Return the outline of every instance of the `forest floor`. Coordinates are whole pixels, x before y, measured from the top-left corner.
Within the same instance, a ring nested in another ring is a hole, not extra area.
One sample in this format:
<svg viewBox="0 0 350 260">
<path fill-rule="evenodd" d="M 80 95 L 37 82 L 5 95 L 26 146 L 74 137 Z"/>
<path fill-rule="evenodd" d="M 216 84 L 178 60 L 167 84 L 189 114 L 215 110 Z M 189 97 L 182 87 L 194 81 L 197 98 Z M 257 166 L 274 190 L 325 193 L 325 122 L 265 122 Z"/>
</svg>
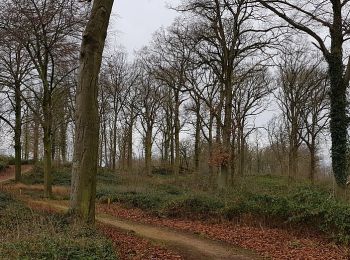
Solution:
<svg viewBox="0 0 350 260">
<path fill-rule="evenodd" d="M 167 259 L 171 260 L 180 259 L 187 259 L 191 260 L 204 259 L 228 259 L 237 260 L 262 259 L 258 255 L 246 250 L 237 248 L 225 242 L 212 240 L 193 233 L 172 229 L 164 226 L 160 226 L 151 223 L 149 224 L 124 218 L 120 218 L 112 214 L 98 210 L 98 214 L 96 217 L 98 229 L 104 233 L 115 245 L 121 259 Z M 30 209 L 48 212 L 57 212 L 66 213 L 68 209 L 68 201 L 46 200 L 35 200 L 26 195 L 22 195 L 22 190 L 33 190 L 37 192 L 43 189 L 42 185 L 9 184 L 5 188 L 5 190 L 15 195 L 18 200 L 23 202 L 28 205 Z M 14 169 L 11 165 L 2 176 L 0 182 L 6 182 L 14 178 Z M 68 190 L 63 187 L 54 187 L 54 193 L 64 193 Z M 23 168 L 23 173 L 29 172 L 33 167 L 28 166 Z"/>
<path fill-rule="evenodd" d="M 8 181 L 14 179 L 15 166 L 13 165 L 9 165 L 4 171 L 0 171 L 0 183 L 3 183 Z M 33 166 L 31 165 L 22 165 L 22 174 L 24 174 L 30 172 L 33 168 Z"/>
<path fill-rule="evenodd" d="M 237 260 L 260 259 L 262 258 L 246 250 L 239 249 L 227 243 L 213 240 L 181 230 L 177 230 L 152 223 L 148 224 L 141 221 L 134 221 L 111 214 L 101 213 L 103 211 L 97 211 L 99 212 L 96 217 L 97 222 L 103 226 L 109 236 L 113 236 L 113 232 L 108 231 L 108 227 L 116 228 L 153 241 L 181 254 L 178 256 L 174 256 L 174 259 L 191 259 L 195 260 L 200 259 L 233 259 Z M 42 201 L 44 200 L 26 200 L 32 208 L 37 208 L 58 210 L 64 212 L 68 210 L 67 202 L 59 202 L 51 200 Z"/>
<path fill-rule="evenodd" d="M 246 215 L 246 220 L 239 223 L 222 219 L 218 221 L 211 219 L 194 219 L 182 217 L 172 217 L 159 215 L 121 203 L 115 202 L 108 204 L 104 200 L 99 200 L 97 206 L 97 213 L 98 229 L 113 241 L 121 259 L 230 259 L 326 259 L 349 259 L 349 249 L 345 246 L 338 245 L 329 240 L 322 234 L 306 229 L 283 228 L 258 225 Z M 69 189 L 67 185 L 57 185 L 54 189 L 56 200 L 46 200 L 39 196 L 43 188 L 42 184 L 11 184 L 5 188 L 13 193 L 17 193 L 18 198 L 26 201 L 34 209 L 50 211 L 66 211 L 68 206 L 67 200 Z M 18 190 L 21 190 L 21 196 L 18 196 Z M 64 183 L 63 179 L 59 180 Z"/>
</svg>

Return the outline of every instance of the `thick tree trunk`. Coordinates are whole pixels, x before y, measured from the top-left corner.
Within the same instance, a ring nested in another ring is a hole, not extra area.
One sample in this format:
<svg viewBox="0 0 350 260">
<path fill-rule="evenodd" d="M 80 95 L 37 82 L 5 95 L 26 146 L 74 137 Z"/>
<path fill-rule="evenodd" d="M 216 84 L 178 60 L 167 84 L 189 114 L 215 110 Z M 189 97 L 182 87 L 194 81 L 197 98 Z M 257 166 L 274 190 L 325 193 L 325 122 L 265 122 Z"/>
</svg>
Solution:
<svg viewBox="0 0 350 260">
<path fill-rule="evenodd" d="M 347 138 L 348 118 L 346 113 L 347 109 L 347 87 L 348 83 L 344 82 L 343 71 L 344 67 L 343 66 L 342 41 L 341 30 L 338 34 L 336 29 L 332 34 L 331 56 L 327 59 L 329 65 L 330 83 L 330 100 L 331 104 L 330 121 L 330 128 L 332 143 L 331 155 L 332 159 L 332 167 L 337 184 L 341 187 L 345 187 L 347 176 L 347 142 L 348 142 Z M 341 24 L 339 25 L 341 29 Z"/>
<path fill-rule="evenodd" d="M 230 163 L 232 159 L 231 152 L 231 134 L 232 122 L 231 118 L 232 110 L 232 104 L 226 104 L 225 107 L 225 113 L 224 126 L 222 130 L 222 142 L 223 152 L 226 159 L 222 165 L 221 168 L 221 186 L 227 186 L 229 177 L 231 173 L 231 163 Z"/>
<path fill-rule="evenodd" d="M 98 151 L 99 125 L 98 110 L 98 77 L 101 65 L 104 46 L 110 17 L 114 0 L 104 1 L 94 0 L 90 17 L 85 29 L 81 47 L 77 94 L 76 99 L 76 130 L 74 148 L 74 154 L 72 174 L 71 199 L 71 212 L 79 219 L 86 223 L 94 223 L 95 219 L 96 173 L 97 175 Z"/>
</svg>

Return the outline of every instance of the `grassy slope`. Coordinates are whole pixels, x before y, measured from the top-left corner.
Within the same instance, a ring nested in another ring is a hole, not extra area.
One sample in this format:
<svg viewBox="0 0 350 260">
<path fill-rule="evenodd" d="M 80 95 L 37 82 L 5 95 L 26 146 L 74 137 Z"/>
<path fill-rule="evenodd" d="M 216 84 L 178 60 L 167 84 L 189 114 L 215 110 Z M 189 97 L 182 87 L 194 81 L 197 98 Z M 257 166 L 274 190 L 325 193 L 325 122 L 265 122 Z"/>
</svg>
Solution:
<svg viewBox="0 0 350 260">
<path fill-rule="evenodd" d="M 33 211 L 4 193 L 0 193 L 0 259 L 97 259 L 117 259 L 116 255 L 110 242 L 95 231 L 87 228 L 83 228 L 75 224 L 69 224 L 68 220 L 60 215 L 52 213 L 45 213 Z"/>
<path fill-rule="evenodd" d="M 162 216 L 198 218 L 206 219 L 211 218 L 239 219 L 247 214 L 268 224 L 279 223 L 311 226 L 315 229 L 324 232 L 335 240 L 348 244 L 350 240 L 350 207 L 347 203 L 333 198 L 330 188 L 325 185 L 321 186 L 313 186 L 305 182 L 296 182 L 290 183 L 287 178 L 274 176 L 249 176 L 236 180 L 228 190 L 218 190 L 207 184 L 212 182 L 206 175 L 198 178 L 191 176 L 170 176 L 155 175 L 150 177 L 142 176 L 119 176 L 107 171 L 100 171 L 98 177 L 97 199 L 105 203 L 109 197 L 114 202 L 120 202 L 126 205 L 143 209 Z M 53 182 L 57 185 L 69 185 L 70 173 L 69 168 L 56 170 Z M 41 183 L 42 179 L 38 168 L 34 174 L 27 177 L 25 181 L 29 184 Z"/>
</svg>

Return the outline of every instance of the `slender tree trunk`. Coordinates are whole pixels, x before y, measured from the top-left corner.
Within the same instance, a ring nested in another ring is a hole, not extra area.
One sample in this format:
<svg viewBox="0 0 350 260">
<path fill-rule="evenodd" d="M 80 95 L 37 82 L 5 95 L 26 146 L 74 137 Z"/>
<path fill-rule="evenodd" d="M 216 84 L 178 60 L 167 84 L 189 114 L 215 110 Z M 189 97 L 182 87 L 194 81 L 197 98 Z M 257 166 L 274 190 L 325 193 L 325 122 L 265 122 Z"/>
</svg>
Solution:
<svg viewBox="0 0 350 260">
<path fill-rule="evenodd" d="M 94 0 L 89 20 L 84 31 L 80 55 L 80 62 L 76 103 L 76 131 L 74 147 L 74 154 L 72 174 L 71 199 L 71 210 L 75 215 L 79 219 L 86 223 L 95 223 L 95 218 L 96 175 L 97 174 L 98 152 L 99 125 L 98 112 L 98 77 L 101 65 L 104 46 L 110 17 L 114 0 L 106 1 L 100 1 Z"/>
<path fill-rule="evenodd" d="M 168 164 L 172 164 L 172 159 L 170 155 L 172 147 L 171 144 L 172 135 L 171 137 L 172 125 L 172 116 L 170 111 L 169 110 L 169 106 L 166 110 L 166 124 L 164 136 L 164 161 Z"/>
<path fill-rule="evenodd" d="M 20 84 L 14 83 L 16 84 L 15 89 L 15 135 L 14 139 L 15 143 L 14 147 L 15 149 L 15 181 L 20 183 L 21 179 L 21 139 L 22 119 L 21 111 L 22 109 L 22 104 Z"/>
<path fill-rule="evenodd" d="M 145 137 L 145 165 L 146 173 L 147 175 L 151 175 L 152 171 L 152 127 L 147 127 L 147 129 Z"/>
<path fill-rule="evenodd" d="M 179 174 L 180 170 L 180 127 L 179 110 L 180 104 L 179 97 L 179 93 L 176 89 L 175 94 L 175 102 L 174 121 L 174 129 L 175 149 L 175 155 L 174 170 L 174 174 L 177 175 Z"/>
<path fill-rule="evenodd" d="M 213 156 L 213 128 L 214 116 L 211 112 L 210 114 L 209 124 L 208 135 L 208 147 L 209 159 L 211 160 Z M 209 162 L 209 172 L 211 179 L 210 177 L 211 181 L 214 174 L 214 171 L 212 163 Z"/>
<path fill-rule="evenodd" d="M 39 147 L 39 121 L 37 117 L 38 116 L 34 116 L 34 120 L 33 135 L 33 158 L 34 162 L 36 162 L 38 161 Z"/>
<path fill-rule="evenodd" d="M 29 124 L 27 121 L 24 125 L 24 148 L 22 144 L 21 145 L 21 150 L 24 150 L 22 155 L 26 161 L 27 160 L 29 159 L 30 142 L 29 128 Z M 28 113 L 26 115 L 28 118 Z M 25 149 L 22 149 L 23 148 Z"/>
<path fill-rule="evenodd" d="M 238 135 L 239 143 L 238 147 L 239 153 L 239 175 L 242 176 L 244 175 L 245 165 L 245 145 L 244 130 L 242 126 L 240 125 L 238 129 L 239 134 Z"/>
<path fill-rule="evenodd" d="M 197 102 L 196 109 L 196 117 L 195 136 L 195 145 L 194 149 L 195 149 L 194 159 L 195 169 L 195 173 L 198 174 L 199 172 L 200 153 L 200 139 L 201 127 L 200 108 L 200 104 L 201 103 Z"/>
<path fill-rule="evenodd" d="M 104 143 L 103 145 L 104 149 L 104 153 L 105 167 L 107 168 L 109 167 L 108 150 L 107 133 L 106 119 L 103 123 L 103 127 L 102 132 Z"/>
<path fill-rule="evenodd" d="M 289 139 L 289 152 L 288 157 L 289 155 L 288 162 L 288 172 L 290 180 L 295 178 L 297 174 L 298 148 L 298 136 L 297 138 L 298 132 L 298 128 L 297 123 L 293 121 L 291 124 L 291 130 Z"/>
<path fill-rule="evenodd" d="M 68 127 L 66 122 L 65 121 L 61 123 L 60 128 L 60 156 L 62 160 L 63 163 L 66 163 L 67 159 L 67 127 Z"/>
<path fill-rule="evenodd" d="M 44 196 L 47 197 L 51 197 L 52 195 L 52 182 L 51 178 L 52 164 L 52 154 L 51 147 L 52 149 L 51 132 L 50 127 L 51 126 L 48 125 L 44 126 L 44 136 L 43 140 L 44 148 Z"/>
<path fill-rule="evenodd" d="M 52 139 L 52 126 L 53 122 L 52 113 L 52 98 L 49 89 L 49 84 L 44 79 L 44 86 L 43 109 L 43 119 L 44 117 L 43 125 L 43 129 L 44 135 L 43 139 L 44 149 L 44 197 L 52 197 L 52 183 L 51 179 L 52 169 L 52 148 L 53 144 Z"/>
<path fill-rule="evenodd" d="M 112 170 L 115 171 L 116 169 L 116 165 L 117 143 L 117 119 L 115 116 L 113 123 L 113 127 L 112 132 L 113 136 L 112 139 L 111 152 L 111 156 Z"/>
<path fill-rule="evenodd" d="M 310 151 L 310 164 L 309 179 L 313 184 L 315 181 L 316 163 L 316 147 L 314 142 L 313 140 L 309 149 Z"/>
<path fill-rule="evenodd" d="M 127 145 L 127 167 L 129 172 L 132 172 L 133 164 L 133 133 L 134 117 L 133 113 L 131 113 L 130 120 L 128 127 L 127 140 L 128 138 Z"/>
<path fill-rule="evenodd" d="M 231 143 L 231 175 L 231 183 L 233 186 L 234 178 L 234 177 L 236 173 L 236 156 L 237 152 L 236 141 L 235 133 L 233 133 L 233 137 Z"/>
</svg>

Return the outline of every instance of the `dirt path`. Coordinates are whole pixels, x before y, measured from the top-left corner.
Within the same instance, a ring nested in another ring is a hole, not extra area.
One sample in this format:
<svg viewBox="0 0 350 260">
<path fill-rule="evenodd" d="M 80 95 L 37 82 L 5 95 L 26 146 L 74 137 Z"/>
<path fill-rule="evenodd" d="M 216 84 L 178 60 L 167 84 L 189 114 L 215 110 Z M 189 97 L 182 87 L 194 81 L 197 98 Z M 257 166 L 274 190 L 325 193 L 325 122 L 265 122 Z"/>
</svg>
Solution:
<svg viewBox="0 0 350 260">
<path fill-rule="evenodd" d="M 202 259 L 200 260 L 213 259 L 238 260 L 259 259 L 259 257 L 250 252 L 235 248 L 231 245 L 224 243 L 214 241 L 186 233 L 162 227 L 138 223 L 131 221 L 121 220 L 115 217 L 101 214 L 96 217 L 97 221 L 103 224 L 107 225 L 126 231 L 131 232 L 138 236 L 149 239 L 162 244 L 169 248 L 179 252 L 187 259 L 191 260 L 195 260 Z M 29 201 L 29 203 L 47 207 L 59 211 L 66 212 L 68 208 L 64 205 L 58 203 L 54 201 Z"/>
<path fill-rule="evenodd" d="M 14 179 L 15 175 L 15 166 L 13 165 L 11 165 L 3 171 L 0 172 L 0 183 L 2 184 L 7 182 L 13 179 Z M 22 165 L 21 169 L 22 169 L 21 173 L 24 174 L 29 172 L 33 169 L 33 165 Z"/>
</svg>

